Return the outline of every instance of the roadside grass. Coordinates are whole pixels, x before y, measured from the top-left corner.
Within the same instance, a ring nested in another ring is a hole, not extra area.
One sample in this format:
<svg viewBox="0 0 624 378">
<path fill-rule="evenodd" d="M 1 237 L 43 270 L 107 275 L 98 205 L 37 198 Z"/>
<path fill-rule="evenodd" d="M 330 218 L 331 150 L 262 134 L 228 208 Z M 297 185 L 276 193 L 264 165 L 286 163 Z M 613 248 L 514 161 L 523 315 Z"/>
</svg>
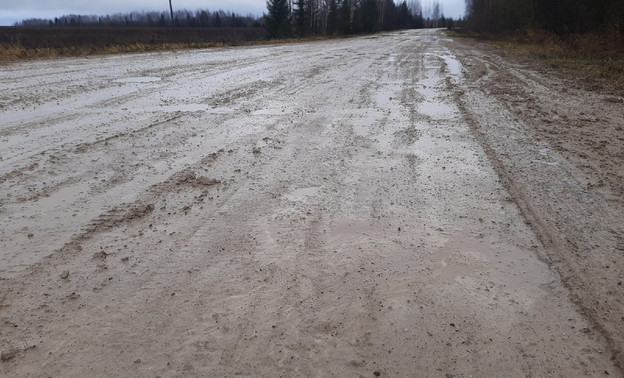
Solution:
<svg viewBox="0 0 624 378">
<path fill-rule="evenodd" d="M 194 49 L 223 47 L 227 45 L 234 45 L 221 42 L 206 42 L 204 43 L 165 43 L 158 45 L 136 43 L 128 45 L 115 45 L 102 47 L 96 46 L 73 46 L 54 48 L 27 48 L 20 46 L 4 46 L 0 45 L 0 62 L 7 62 L 34 59 L 64 57 L 79 57 L 95 55 L 147 52 L 162 51 L 167 51 L 183 49 Z"/>
<path fill-rule="evenodd" d="M 458 36 L 464 36 L 476 38 L 500 46 L 517 55 L 551 68 L 569 72 L 574 74 L 591 88 L 611 87 L 619 91 L 624 90 L 624 44 L 617 33 L 599 35 L 597 34 L 561 37 L 541 31 L 529 31 L 521 33 L 502 35 L 463 33 L 451 32 Z"/>
<path fill-rule="evenodd" d="M 24 60 L 67 57 L 81 57 L 97 55 L 165 51 L 242 46 L 257 46 L 315 42 L 337 39 L 345 39 L 367 35 L 319 35 L 300 38 L 268 39 L 263 28 L 243 28 L 234 31 L 216 28 L 209 28 L 195 32 L 193 28 L 180 29 L 120 28 L 103 29 L 99 28 L 30 28 L 19 30 L 15 28 L 0 27 L 0 63 L 18 62 Z M 384 31 L 373 34 L 388 33 Z"/>
<path fill-rule="evenodd" d="M 162 51 L 245 45 L 266 40 L 266 33 L 263 28 L 175 28 L 125 27 L 110 28 L 104 27 L 0 27 L 0 62 L 5 62 L 44 58 L 65 57 L 141 52 Z"/>
<path fill-rule="evenodd" d="M 280 39 L 275 40 L 269 39 L 242 41 L 208 42 L 178 43 L 146 44 L 140 43 L 105 46 L 78 46 L 27 48 L 22 46 L 6 45 L 0 45 L 0 62 L 11 62 L 24 60 L 50 58 L 71 57 L 81 57 L 97 55 L 102 55 L 164 51 L 169 51 L 191 49 L 198 49 L 243 46 L 257 46 L 321 41 L 340 38 L 349 38 L 338 36 L 313 36 L 315 37 Z"/>
</svg>

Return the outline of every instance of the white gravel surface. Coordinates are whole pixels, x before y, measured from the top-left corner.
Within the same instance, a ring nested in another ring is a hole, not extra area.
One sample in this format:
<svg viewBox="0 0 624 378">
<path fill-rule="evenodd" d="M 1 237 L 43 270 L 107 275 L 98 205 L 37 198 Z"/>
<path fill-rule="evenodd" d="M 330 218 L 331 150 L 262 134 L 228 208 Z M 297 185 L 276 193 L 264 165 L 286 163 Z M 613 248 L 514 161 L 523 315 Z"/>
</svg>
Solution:
<svg viewBox="0 0 624 378">
<path fill-rule="evenodd" d="M 466 71 L 443 31 L 403 31 L 351 39 L 263 47 L 219 49 L 52 60 L 6 65 L 0 72 L 0 376 L 163 376 L 471 377 L 531 377 L 618 376 L 607 340 L 571 299 L 556 270 L 551 269 L 548 247 L 529 225 L 515 197 L 501 181 L 500 167 L 493 164 L 458 97 Z"/>
</svg>

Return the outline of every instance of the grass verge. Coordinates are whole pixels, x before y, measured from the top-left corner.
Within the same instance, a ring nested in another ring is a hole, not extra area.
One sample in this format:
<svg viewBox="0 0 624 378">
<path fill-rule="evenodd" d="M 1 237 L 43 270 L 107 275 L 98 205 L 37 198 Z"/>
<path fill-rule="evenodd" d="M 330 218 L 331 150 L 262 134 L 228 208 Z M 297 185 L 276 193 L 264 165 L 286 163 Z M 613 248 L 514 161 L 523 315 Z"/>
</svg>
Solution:
<svg viewBox="0 0 624 378">
<path fill-rule="evenodd" d="M 162 51 L 167 51 L 181 49 L 195 49 L 221 47 L 234 45 L 233 43 L 213 42 L 207 42 L 203 43 L 165 43 L 157 45 L 136 43 L 136 44 L 115 45 L 102 47 L 96 46 L 71 46 L 59 48 L 49 48 L 45 47 L 39 48 L 27 48 L 15 46 L 4 46 L 0 45 L 0 61 L 7 62 L 34 59 L 62 57 L 78 57 L 96 55 L 127 53 Z M 246 43 L 237 43 L 236 45 L 241 45 Z"/>
<path fill-rule="evenodd" d="M 123 53 L 157 51 L 243 45 L 253 42 L 260 42 L 266 40 L 266 31 L 262 28 L 161 28 L 139 27 L 119 27 L 115 28 L 99 27 L 0 27 L 0 61 L 15 61 L 53 57 L 65 57 Z"/>
<path fill-rule="evenodd" d="M 49 48 L 50 47 L 30 48 L 26 48 L 21 46 L 3 45 L 0 44 L 0 61 L 4 63 L 35 59 L 69 57 L 81 57 L 99 55 L 129 53 L 182 50 L 241 46 L 257 46 L 279 44 L 286 44 L 308 42 L 314 42 L 342 38 L 335 36 L 317 36 L 305 38 L 297 38 L 274 40 L 267 39 L 247 41 L 241 41 L 178 43 L 146 44 L 139 43 L 107 46 L 103 47 L 99 46 L 73 46 Z"/>
<path fill-rule="evenodd" d="M 624 91 L 624 46 L 618 34 L 605 34 L 575 35 L 562 37 L 541 31 L 531 31 L 520 33 L 501 35 L 465 33 L 453 32 L 454 36 L 461 36 L 471 37 L 501 46 L 512 53 L 553 69 L 570 72 L 575 75 L 591 88 L 595 89 L 609 87 L 620 91 Z"/>
</svg>

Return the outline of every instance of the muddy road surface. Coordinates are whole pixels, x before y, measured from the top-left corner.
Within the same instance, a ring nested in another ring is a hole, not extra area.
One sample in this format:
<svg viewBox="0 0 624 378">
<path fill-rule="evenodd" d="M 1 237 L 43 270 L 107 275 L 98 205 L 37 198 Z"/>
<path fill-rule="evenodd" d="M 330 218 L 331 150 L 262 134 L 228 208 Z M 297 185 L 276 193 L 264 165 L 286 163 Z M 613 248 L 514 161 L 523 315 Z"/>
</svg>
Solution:
<svg viewBox="0 0 624 378">
<path fill-rule="evenodd" d="M 618 96 L 589 93 L 474 42 L 452 40 L 441 31 L 408 31 L 344 40 L 275 46 L 171 52 L 29 62 L 0 67 L 0 375 L 9 377 L 91 376 L 198 377 L 202 376 L 431 377 L 534 377 L 621 376 L 623 235 L 622 176 L 622 105 Z M 563 132 L 572 123 L 575 133 Z"/>
</svg>

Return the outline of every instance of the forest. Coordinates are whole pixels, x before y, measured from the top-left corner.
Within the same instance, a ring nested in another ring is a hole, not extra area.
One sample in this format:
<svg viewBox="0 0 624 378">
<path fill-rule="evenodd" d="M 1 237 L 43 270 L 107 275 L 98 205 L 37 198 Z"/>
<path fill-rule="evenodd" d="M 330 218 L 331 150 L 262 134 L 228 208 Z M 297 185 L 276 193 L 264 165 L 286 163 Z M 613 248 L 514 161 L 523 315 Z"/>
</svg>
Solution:
<svg viewBox="0 0 624 378">
<path fill-rule="evenodd" d="M 457 22 L 451 18 L 445 18 L 441 6 L 436 0 L 424 9 L 421 2 L 417 0 L 403 1 L 397 4 L 392 0 L 267 0 L 267 13 L 264 17 L 264 23 L 271 38 L 305 37 L 313 35 L 342 35 L 366 33 L 401 29 L 420 28 L 453 27 Z"/>
<path fill-rule="evenodd" d="M 403 1 L 397 4 L 392 0 L 268 0 L 267 12 L 261 16 L 246 15 L 225 11 L 167 9 L 160 12 L 135 12 L 104 15 L 88 15 L 70 14 L 47 19 L 26 19 L 10 27 L 0 27 L 0 60 L 18 59 L 27 57 L 76 55 L 139 51 L 151 51 L 171 48 L 190 47 L 196 48 L 224 45 L 238 45 L 276 38 L 283 39 L 349 35 L 410 28 L 454 27 L 460 22 L 445 17 L 440 4 L 436 1 L 426 3 L 424 8 L 420 0 Z"/>
<path fill-rule="evenodd" d="M 624 0 L 466 0 L 466 7 L 467 17 L 465 26 L 471 30 L 481 32 L 504 33 L 535 29 L 543 30 L 560 35 L 568 35 L 594 33 L 613 38 L 621 39 L 624 34 Z"/>
<path fill-rule="evenodd" d="M 187 10 L 178 10 L 171 13 L 167 12 L 141 12 L 119 13 L 108 15 L 83 15 L 73 14 L 60 16 L 53 19 L 27 19 L 15 24 L 15 26 L 28 27 L 146 27 L 239 27 L 262 27 L 261 18 L 250 15 L 245 16 L 232 12 L 221 10 L 216 11 L 202 10 L 191 11 Z"/>
<path fill-rule="evenodd" d="M 179 10 L 168 12 L 142 12 L 120 13 L 109 15 L 81 15 L 73 14 L 60 16 L 53 19 L 26 19 L 14 25 L 21 27 L 91 27 L 96 28 L 127 27 L 136 27 L 217 28 L 242 28 L 265 27 L 270 37 L 286 38 L 325 35 L 341 35 L 365 33 L 387 30 L 434 27 L 452 27 L 457 22 L 444 16 L 441 5 L 436 1 L 427 4 L 424 8 L 419 0 L 403 1 L 397 4 L 392 0 L 268 0 L 267 5 L 267 14 L 257 17 L 251 14 L 243 15 L 234 12 L 201 10 Z"/>
<path fill-rule="evenodd" d="M 461 26 L 464 30 L 493 33 L 510 33 L 529 30 L 542 30 L 560 35 L 568 35 L 594 33 L 615 38 L 620 42 L 624 33 L 624 0 L 466 0 L 466 16 L 464 20 L 454 20 L 444 16 L 441 5 L 437 1 L 425 3 L 425 8 L 420 0 L 399 1 L 387 0 L 267 0 L 267 13 L 261 16 L 243 15 L 234 12 L 201 10 L 176 10 L 157 12 L 142 12 L 120 13 L 105 16 L 69 14 L 49 19 L 26 19 L 14 25 L 21 27 L 90 27 L 95 28 L 132 27 L 225 28 L 266 28 L 270 38 L 291 38 L 321 35 L 343 35 L 411 28 L 446 27 L 451 28 Z"/>
</svg>

